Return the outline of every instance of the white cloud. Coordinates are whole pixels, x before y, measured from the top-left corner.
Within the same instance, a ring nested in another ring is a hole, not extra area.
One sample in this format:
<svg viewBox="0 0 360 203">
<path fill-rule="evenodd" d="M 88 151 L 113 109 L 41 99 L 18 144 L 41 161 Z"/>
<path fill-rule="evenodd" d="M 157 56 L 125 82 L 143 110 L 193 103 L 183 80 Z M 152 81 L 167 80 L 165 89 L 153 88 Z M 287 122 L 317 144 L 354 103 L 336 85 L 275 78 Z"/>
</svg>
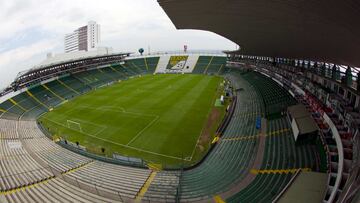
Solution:
<svg viewBox="0 0 360 203">
<path fill-rule="evenodd" d="M 168 50 L 180 50 L 184 44 L 188 45 L 189 49 L 232 49 L 236 46 L 228 40 L 209 32 L 199 31 L 177 31 L 171 21 L 159 5 L 156 0 L 105 0 L 101 1 L 95 0 L 12 0 L 0 0 L 0 19 L 2 32 L 0 32 L 0 81 L 0 87 L 7 85 L 13 78 L 9 81 L 9 77 L 13 77 L 21 69 L 30 68 L 38 63 L 45 58 L 45 53 L 51 51 L 62 52 L 62 46 L 64 34 L 71 32 L 78 27 L 84 25 L 90 20 L 94 20 L 101 24 L 101 30 L 102 44 L 108 46 L 114 47 L 115 51 L 135 51 L 141 47 L 147 48 L 149 45 L 153 51 Z M 33 34 L 33 30 L 38 31 Z"/>
<path fill-rule="evenodd" d="M 0 53 L 0 75 L 1 81 L 0 85 L 5 86 L 12 82 L 18 72 L 23 71 L 30 68 L 33 62 L 41 60 L 45 58 L 44 53 L 45 53 L 59 45 L 57 42 L 50 40 L 41 41 L 32 44 L 28 46 L 23 46 L 15 48 L 5 52 Z"/>
</svg>

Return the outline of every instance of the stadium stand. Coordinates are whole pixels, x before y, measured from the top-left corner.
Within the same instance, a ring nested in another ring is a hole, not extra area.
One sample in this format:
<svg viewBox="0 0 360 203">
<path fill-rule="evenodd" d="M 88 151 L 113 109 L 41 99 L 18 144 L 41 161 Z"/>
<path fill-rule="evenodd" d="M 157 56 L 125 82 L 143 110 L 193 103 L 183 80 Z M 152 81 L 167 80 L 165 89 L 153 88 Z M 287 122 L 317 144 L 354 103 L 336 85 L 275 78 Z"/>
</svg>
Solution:
<svg viewBox="0 0 360 203">
<path fill-rule="evenodd" d="M 244 172 L 250 170 L 249 167 L 254 159 L 254 154 L 258 140 L 256 136 L 259 132 L 253 124 L 255 122 L 256 116 L 260 111 L 259 105 L 255 102 L 258 98 L 256 94 L 251 93 L 251 89 L 246 82 L 242 81 L 238 76 L 237 80 L 233 79 L 234 85 L 236 87 L 243 87 L 249 91 L 238 92 L 238 102 L 233 118 L 228 127 L 228 129 L 224 134 L 222 139 L 215 147 L 212 152 L 200 166 L 191 170 L 184 172 L 181 181 L 181 200 L 197 200 L 209 196 L 214 193 L 226 190 L 232 183 L 244 177 Z M 245 139 L 244 141 L 221 141 L 223 140 L 231 138 L 239 138 L 243 136 L 254 136 L 254 139 Z M 235 174 L 230 176 L 226 174 Z"/>
<path fill-rule="evenodd" d="M 127 66 L 131 69 L 129 70 L 135 70 L 139 73 L 144 74 L 149 73 L 153 73 L 155 70 L 160 57 L 140 57 L 142 58 L 133 59 L 125 62 L 125 66 Z"/>
<path fill-rule="evenodd" d="M 83 83 L 72 76 L 66 76 L 68 77 L 63 77 L 59 79 L 58 78 L 59 83 L 60 83 L 67 88 L 73 92 L 79 94 L 81 94 L 90 90 L 89 87 L 88 87 L 85 85 Z"/>
<path fill-rule="evenodd" d="M 285 129 L 289 129 L 290 126 L 286 118 L 274 119 L 276 120 L 269 121 L 269 127 L 266 142 L 266 146 L 264 154 L 264 159 L 260 170 L 268 172 L 263 174 L 258 174 L 252 183 L 242 191 L 230 198 L 228 202 L 248 202 L 252 201 L 257 202 L 261 202 L 270 201 L 278 194 L 291 178 L 294 171 L 290 172 L 291 169 L 303 169 L 316 171 L 317 167 L 315 158 L 316 154 L 314 148 L 308 145 L 296 146 L 290 130 L 283 130 Z M 280 170 L 285 169 L 284 172 Z"/>
<path fill-rule="evenodd" d="M 39 138 L 43 138 L 44 136 L 44 135 L 40 129 L 38 127 L 37 123 L 33 121 L 29 121 L 23 120 L 18 122 L 18 134 L 20 138 L 25 139 Z"/>
<path fill-rule="evenodd" d="M 226 57 L 214 56 L 199 56 L 198 60 L 195 67 L 193 71 L 193 73 L 202 74 L 221 74 L 224 68 L 226 61 Z"/>
<path fill-rule="evenodd" d="M 129 61 L 124 64 L 125 66 L 129 67 L 129 70 L 134 70 L 134 72 L 142 74 L 146 74 L 147 73 L 147 69 L 148 69 L 145 63 L 144 59 L 135 59 L 130 61 Z"/>
<path fill-rule="evenodd" d="M 157 201 L 161 201 L 170 202 L 176 200 L 177 196 L 177 194 L 179 191 L 180 176 L 181 172 L 175 171 L 162 171 L 157 173 L 154 180 L 152 181 L 150 186 L 145 194 L 143 198 L 143 200 L 147 200 L 156 202 Z"/>
<path fill-rule="evenodd" d="M 17 119 L 19 116 L 21 114 L 25 111 L 20 108 L 22 107 L 20 107 L 14 103 L 15 101 L 13 98 L 11 103 L 10 99 L 0 104 L 0 108 L 3 109 L 1 115 L 2 118 Z"/>
<path fill-rule="evenodd" d="M 143 169 L 137 168 L 127 167 L 96 161 L 87 166 L 73 172 L 67 173 L 65 178 L 72 178 L 86 185 L 92 186 L 96 185 L 98 189 L 100 189 L 112 193 L 119 194 L 123 197 L 127 197 L 133 200 L 149 176 L 150 170 Z"/>
<path fill-rule="evenodd" d="M 353 150 L 357 148 L 355 143 L 359 143 L 356 130 L 358 125 L 358 114 L 354 108 L 355 103 L 352 103 L 343 99 L 347 94 L 347 98 L 354 100 L 358 96 L 353 92 L 354 84 L 346 84 L 345 75 L 341 81 L 339 76 L 340 70 L 334 65 L 328 69 L 326 64 L 319 65 L 318 63 L 312 64 L 308 61 L 293 60 L 277 58 L 242 56 L 238 56 L 239 58 L 234 60 L 236 65 L 242 69 L 246 66 L 246 69 L 253 69 L 264 74 L 280 83 L 291 94 L 300 102 L 304 104 L 309 111 L 319 127 L 319 135 L 316 141 L 316 146 L 319 156 L 318 158 L 319 162 L 318 170 L 324 172 L 328 172 L 328 178 L 327 189 L 323 198 L 324 202 L 349 201 L 356 196 L 348 194 L 355 190 L 354 184 L 356 181 L 356 160 L 354 157 L 357 153 Z M 321 71 L 324 68 L 329 71 Z M 337 86 L 341 83 L 341 86 Z"/>
<path fill-rule="evenodd" d="M 91 89 L 94 88 L 98 87 L 106 83 L 108 78 L 105 78 L 105 82 L 103 79 L 104 79 L 104 76 L 99 76 L 101 75 L 99 71 L 97 69 L 93 69 L 93 70 L 81 72 L 77 74 L 74 75 L 74 77 L 81 81 L 81 82 L 87 86 L 91 87 Z"/>
<path fill-rule="evenodd" d="M 121 202 L 112 199 L 108 199 L 87 191 L 81 189 L 66 182 L 58 178 L 54 179 L 55 178 L 42 182 L 38 183 L 32 187 L 27 188 L 22 190 L 13 191 L 5 193 L 4 196 L 0 196 L 0 200 L 5 203 L 10 202 L 18 203 L 19 202 L 92 202 L 96 203 L 101 202 Z"/>
<path fill-rule="evenodd" d="M 243 76 L 250 84 L 252 84 L 262 97 L 265 109 L 263 110 L 265 114 L 264 116 L 269 119 L 275 117 L 275 118 L 281 116 L 281 112 L 282 113 L 286 112 L 287 107 L 296 104 L 296 100 L 286 91 L 278 91 L 279 85 L 274 81 L 267 77 L 255 72 L 244 73 Z"/>
<path fill-rule="evenodd" d="M 243 0 L 239 1 L 212 0 L 185 1 L 175 0 L 158 0 L 159 4 L 177 29 L 200 29 L 219 34 L 239 45 L 238 50 L 225 52 L 227 57 L 206 55 L 199 57 L 192 73 L 196 74 L 221 75 L 233 85 L 232 103 L 228 106 L 224 124 L 219 129 L 207 155 L 197 164 L 191 167 L 174 170 L 161 170 L 148 163 L 149 169 L 144 167 L 142 159 L 138 168 L 127 165 L 105 163 L 107 156 L 102 160 L 69 150 L 57 144 L 56 136 L 48 138 L 45 130 L 34 120 L 42 114 L 70 99 L 116 82 L 145 74 L 152 74 L 167 67 L 163 59 L 170 57 L 169 53 L 151 56 L 132 56 L 128 53 L 108 54 L 70 60 L 33 68 L 18 75 L 13 83 L 0 92 L 0 202 L 198 202 L 277 202 L 303 171 L 321 172 L 326 184 L 323 191 L 318 192 L 323 203 L 360 202 L 360 78 L 359 57 L 359 38 L 360 30 L 358 24 L 360 5 L 357 1 L 275 1 L 271 2 Z M 304 143 L 297 141 L 298 124 L 290 121 L 285 109 L 297 103 L 303 104 L 310 114 L 307 118 L 316 122 Z M 303 188 L 298 195 L 312 197 L 311 192 Z M 186 74 L 181 69 L 168 72 Z M 186 45 L 181 55 L 188 54 Z M 77 151 L 84 150 L 77 145 Z M 163 66 L 157 66 L 160 60 Z"/>
<path fill-rule="evenodd" d="M 99 196 L 93 195 L 65 182 L 53 174 L 59 174 L 67 180 L 74 178 L 84 186 L 99 186 L 98 190 L 109 191 L 120 198 L 135 198 L 150 174 L 150 170 L 132 168 L 98 162 L 72 152 L 61 147 L 48 139 L 41 131 L 33 119 L 44 112 L 66 100 L 82 94 L 92 89 L 116 80 L 139 74 L 146 73 L 155 69 L 158 57 L 146 59 L 137 59 L 133 66 L 114 65 L 100 69 L 95 69 L 66 76 L 41 85 L 34 86 L 30 89 L 6 101 L 1 104 L 1 117 L 12 120 L 0 119 L 1 151 L 1 179 L 1 190 L 0 199 L 4 202 L 41 201 L 51 201 L 55 199 L 67 201 L 72 200 L 95 202 L 115 202 Z M 56 191 L 71 187 L 76 188 L 74 191 L 70 189 L 60 193 Z M 9 149 L 14 143 L 21 146 L 17 149 Z M 51 193 L 54 197 L 42 197 L 43 193 Z M 136 65 L 138 69 L 128 70 Z M 65 192 L 70 197 L 64 197 Z M 22 121 L 14 121 L 20 118 Z M 101 186 L 97 185 L 101 180 Z M 81 191 L 78 195 L 75 191 Z M 105 175 L 102 171 L 106 171 Z"/>
<path fill-rule="evenodd" d="M 150 170 L 125 167 L 118 165 L 108 164 L 91 160 L 67 150 L 57 145 L 47 138 L 39 129 L 35 121 L 17 121 L 0 119 L 1 133 L 1 147 L 0 151 L 1 157 L 1 169 L 0 198 L 4 199 L 4 202 L 39 201 L 51 201 L 58 197 L 58 200 L 84 201 L 97 202 L 114 202 L 96 195 L 91 196 L 87 195 L 89 193 L 65 182 L 54 175 L 60 173 L 65 180 L 74 179 L 78 182 L 92 186 L 97 185 L 99 190 L 109 191 L 122 197 L 134 198 L 149 176 Z M 17 148 L 11 148 L 9 142 L 16 142 L 21 145 Z M 54 195 L 52 196 L 43 196 L 44 192 Z M 34 155 L 40 159 L 33 159 Z M 68 190 L 64 188 L 76 188 Z M 29 150 L 33 155 L 28 154 Z M 1 132 L 7 132 L 5 135 Z M 45 163 L 46 167 L 41 165 Z M 74 191 L 82 191 L 79 193 Z M 62 192 L 55 192 L 60 190 Z M 15 189 L 21 188 L 21 190 Z"/>
<path fill-rule="evenodd" d="M 48 108 L 54 107 L 61 103 L 61 100 L 44 87 L 40 85 L 35 88 L 33 88 L 27 91 L 26 93 L 36 102 L 37 102 L 46 108 L 50 109 Z"/>
<path fill-rule="evenodd" d="M 146 65 L 149 73 L 154 73 L 154 72 L 159 61 L 160 57 L 145 57 L 144 59 L 145 67 Z"/>
<path fill-rule="evenodd" d="M 63 101 L 66 100 L 73 98 L 75 96 L 79 95 L 77 92 L 73 91 L 60 83 L 58 80 L 55 80 L 53 81 L 43 85 L 46 88 L 50 91 L 57 97 L 61 100 Z"/>
<path fill-rule="evenodd" d="M 91 160 L 85 157 L 79 155 L 70 151 L 64 149 L 58 145 L 52 142 L 49 142 L 48 138 L 44 137 L 29 139 L 24 140 L 24 144 L 44 162 L 48 165 L 60 172 L 63 173 L 91 162 Z"/>
<path fill-rule="evenodd" d="M 97 185 L 100 190 L 110 191 L 118 195 L 119 193 L 121 198 L 125 197 L 134 198 L 148 177 L 151 170 L 124 167 L 118 165 L 108 164 L 91 160 L 67 150 L 57 145 L 48 139 L 39 129 L 35 121 L 17 121 L 0 119 L 0 124 L 2 131 L 7 132 L 6 136 L 2 136 L 0 140 L 1 144 L 1 180 L 0 187 L 1 191 L 0 196 L 6 202 L 16 202 L 24 200 L 31 201 L 44 201 L 47 199 L 50 201 L 60 195 L 59 199 L 77 201 L 93 200 L 90 202 L 96 202 L 99 200 L 106 202 L 111 202 L 97 195 L 94 199 L 81 200 L 86 197 L 87 191 L 82 191 L 79 195 L 71 190 L 59 193 L 54 191 L 65 187 L 68 188 L 74 187 L 66 183 L 54 175 L 58 173 L 62 174 L 61 178 L 66 179 L 76 179 L 76 181 L 92 186 Z M 11 148 L 9 142 L 16 142 L 20 144 L 19 148 Z M 41 197 L 44 191 L 54 195 L 53 197 Z M 65 197 L 64 193 L 68 193 L 71 197 Z M 46 169 L 39 163 L 47 165 Z M 40 159 L 33 159 L 34 155 Z M 28 154 L 28 149 L 33 155 Z M 76 190 L 82 190 L 76 187 Z M 21 188 L 23 190 L 15 190 Z"/>
<path fill-rule="evenodd" d="M 295 172 L 299 170 L 331 172 L 329 188 L 334 186 L 339 163 L 337 145 L 326 122 L 319 114 L 308 97 L 296 95 L 297 101 L 305 104 L 318 124 L 324 139 L 316 145 L 295 145 L 289 121 L 282 113 L 286 107 L 296 103 L 295 99 L 289 94 L 286 86 L 281 87 L 278 83 L 264 75 L 253 71 L 245 71 L 224 67 L 224 57 L 200 56 L 193 73 L 202 74 L 223 74 L 233 85 L 236 102 L 233 115 L 222 135 L 201 164 L 189 169 L 170 171 L 155 171 L 148 169 L 117 165 L 103 162 L 77 154 L 58 145 L 43 134 L 34 118 L 67 100 L 118 80 L 123 80 L 136 75 L 153 73 L 159 57 L 135 59 L 124 64 L 114 64 L 101 68 L 74 73 L 31 88 L 0 104 L 0 115 L 1 169 L 0 201 L 7 202 L 40 201 L 52 201 L 57 198 L 64 201 L 109 202 L 137 199 L 150 202 L 207 201 L 217 194 L 223 194 L 227 202 L 265 202 L 274 200 L 287 185 Z M 344 188 L 348 179 L 352 157 L 352 144 L 346 128 L 336 114 L 328 113 L 340 133 L 344 150 L 344 174 L 339 187 Z M 263 114 L 268 118 L 266 132 L 262 134 L 255 124 Z M 227 194 L 227 192 L 236 187 L 237 191 Z M 325 198 L 330 198 L 331 191 L 328 191 Z M 264 139 L 264 149 L 260 146 Z M 53 196 L 44 196 L 45 192 Z"/>
<path fill-rule="evenodd" d="M 4 136 L 1 137 L 0 142 L 1 146 L 0 151 L 1 158 L 0 173 L 1 178 L 0 185 L 0 191 L 6 191 L 11 190 L 35 183 L 41 181 L 51 178 L 53 175 L 48 169 L 44 168 L 33 159 L 30 155 L 23 147 L 16 130 L 16 121 L 6 120 L 0 119 L 1 133 L 2 135 L 4 131 Z"/>
<path fill-rule="evenodd" d="M 204 73 L 204 72 L 206 68 L 209 64 L 212 57 L 210 56 L 199 56 L 199 58 L 193 71 L 193 73 L 197 73 L 200 74 Z"/>
<path fill-rule="evenodd" d="M 208 66 L 206 72 L 205 70 L 205 74 L 218 74 L 222 73 L 222 69 L 226 68 L 224 67 L 226 63 L 226 57 L 220 57 L 214 56 L 212 60 L 211 61 L 210 65 Z"/>
<path fill-rule="evenodd" d="M 227 75 L 236 89 L 243 88 L 245 91 L 237 91 L 237 104 L 233 117 L 219 142 L 201 165 L 195 168 L 181 172 L 177 171 L 159 171 L 142 198 L 146 200 L 159 202 L 168 201 L 174 201 L 178 198 L 184 201 L 192 201 L 210 198 L 213 194 L 226 191 L 235 183 L 244 179 L 246 174 L 250 171 L 255 158 L 259 140 L 259 131 L 254 124 L 258 116 L 262 113 L 261 106 L 262 97 L 266 97 L 260 90 L 255 93 L 254 88 L 248 81 L 247 75 L 234 70 L 232 72 L 227 69 Z M 18 133 L 25 146 L 38 157 L 39 161 L 47 166 L 56 173 L 60 173 L 65 179 L 72 179 L 81 184 L 90 187 L 96 187 L 100 190 L 130 198 L 136 198 L 150 174 L 150 170 L 142 169 L 137 169 L 94 161 L 69 151 L 57 145 L 46 138 L 38 128 L 35 121 L 19 121 L 19 128 Z M 62 102 L 62 98 L 70 98 L 91 89 L 87 86 L 97 87 L 114 80 L 114 74 L 119 79 L 128 76 L 147 72 L 145 61 L 139 59 L 134 62 L 123 65 L 113 65 L 102 70 L 94 69 L 86 72 L 82 72 L 56 80 L 47 84 L 35 87 L 28 92 L 32 94 L 20 94 L 19 99 L 27 107 L 35 106 L 39 109 L 45 110 L 44 106 L 54 106 Z M 301 168 L 306 167 L 315 168 L 314 161 L 305 149 L 298 149 L 289 137 L 290 132 L 286 131 L 281 135 L 268 136 L 264 161 L 266 160 L 263 170 L 285 170 L 291 168 Z M 216 57 L 200 57 L 195 72 L 209 74 L 219 73 L 224 58 Z M 290 173 L 285 175 L 277 174 L 259 175 L 251 187 L 260 188 L 256 183 L 257 179 L 265 178 L 266 182 L 263 187 L 279 182 L 278 186 L 270 195 L 270 199 L 292 178 Z M 286 119 L 273 120 L 275 127 L 270 127 L 269 134 L 289 127 Z M 281 153 L 299 161 L 294 161 L 295 165 L 289 165 L 285 158 L 275 159 Z M 252 193 L 245 192 L 234 196 L 230 201 L 238 201 L 234 198 L 247 199 Z M 284 152 L 280 152 L 275 146 L 279 143 L 284 143 Z M 272 85 L 271 89 L 281 93 L 276 85 Z M 265 193 L 260 199 L 269 198 Z M 149 64 L 151 68 L 155 69 L 155 65 Z M 233 177 L 226 174 L 238 174 Z"/>
<path fill-rule="evenodd" d="M 238 103 L 232 120 L 224 135 L 202 164 L 195 168 L 182 172 L 174 172 L 162 171 L 158 172 L 145 195 L 144 199 L 156 202 L 164 202 L 176 198 L 177 192 L 181 191 L 181 195 L 180 199 L 183 201 L 193 201 L 210 198 L 214 194 L 227 190 L 235 183 L 244 179 L 246 174 L 251 170 L 251 166 L 255 159 L 258 143 L 259 145 L 259 130 L 256 129 L 254 124 L 257 116 L 261 115 L 261 110 L 260 106 L 261 97 L 252 91 L 253 87 L 248 82 L 242 78 L 243 76 L 235 71 L 228 76 L 233 83 L 235 88 L 244 88 L 244 91 L 237 92 L 238 96 Z M 289 130 L 285 131 L 282 129 L 288 129 L 289 125 L 285 117 L 274 121 L 269 130 L 263 164 L 263 170 L 289 170 L 295 168 L 313 168 L 315 171 L 317 165 L 314 159 L 314 151 L 308 147 L 296 147 L 292 138 L 292 134 Z M 265 192 L 258 199 L 271 199 L 285 186 L 291 177 L 291 173 L 282 175 L 276 174 L 262 175 L 266 180 L 266 184 L 262 185 L 264 191 L 268 186 L 275 183 L 278 187 L 269 193 Z M 237 194 L 243 198 L 251 198 L 251 193 Z M 229 201 L 237 202 L 236 196 Z M 290 164 L 288 157 L 292 158 Z M 259 189 L 258 185 L 254 188 Z M 249 187 L 255 187 L 251 184 Z"/>
<path fill-rule="evenodd" d="M 100 69 L 96 68 L 91 70 L 78 72 L 67 76 L 63 76 L 45 84 L 32 86 L 26 92 L 19 94 L 12 98 L 0 104 L 0 118 L 18 119 L 21 114 L 23 119 L 29 119 L 34 118 L 67 100 L 85 93 L 95 88 L 98 88 L 104 85 L 136 75 L 152 73 L 155 70 L 159 57 L 150 57 L 145 60 L 143 58 L 130 60 L 125 65 L 113 64 Z"/>
<path fill-rule="evenodd" d="M 208 198 L 213 194 L 219 193 L 228 189 L 233 184 L 244 179 L 246 174 L 251 170 L 252 163 L 254 162 L 259 141 L 259 130 L 256 129 L 254 124 L 257 116 L 261 115 L 261 108 L 260 106 L 261 96 L 254 93 L 253 89 L 247 81 L 243 79 L 241 74 L 235 72 L 235 78 L 231 77 L 235 88 L 242 88 L 246 90 L 237 92 L 239 100 L 232 120 L 224 135 L 211 153 L 199 167 L 186 171 L 182 174 L 181 185 L 181 200 L 188 201 L 193 201 Z M 290 132 L 284 133 L 278 133 L 279 130 L 286 129 L 289 125 L 284 118 L 276 122 L 277 126 L 273 129 L 271 124 L 268 134 L 274 133 L 274 136 L 268 136 L 263 165 L 268 166 L 263 169 L 285 169 L 305 167 L 310 167 L 314 166 L 313 151 L 308 152 L 304 149 L 295 146 Z M 268 178 L 268 185 L 263 185 L 263 190 L 275 182 L 279 181 L 280 183 L 276 189 L 281 190 L 284 185 L 288 182 L 292 174 L 284 175 L 273 174 L 271 178 Z M 278 159 L 279 154 L 286 156 L 293 157 L 293 162 L 296 165 L 289 165 L 288 160 L 284 158 Z M 258 198 L 274 198 L 276 193 L 265 193 Z M 283 148 L 281 152 L 276 145 L 281 143 Z M 273 142 L 277 144 L 272 147 Z M 246 198 L 251 198 L 251 196 L 246 196 Z M 268 153 L 267 148 L 270 148 Z"/>
</svg>

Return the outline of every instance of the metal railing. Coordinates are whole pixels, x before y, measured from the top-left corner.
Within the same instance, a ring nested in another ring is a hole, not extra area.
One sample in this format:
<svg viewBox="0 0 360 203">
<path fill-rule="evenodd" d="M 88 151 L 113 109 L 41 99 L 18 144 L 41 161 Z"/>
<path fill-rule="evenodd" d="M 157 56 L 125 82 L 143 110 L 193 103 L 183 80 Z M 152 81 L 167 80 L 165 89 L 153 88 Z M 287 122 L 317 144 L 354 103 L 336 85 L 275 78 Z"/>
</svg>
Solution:
<svg viewBox="0 0 360 203">
<path fill-rule="evenodd" d="M 145 53 L 141 55 L 141 54 L 138 53 L 130 55 L 132 56 L 127 57 L 127 59 L 136 58 L 146 57 L 153 56 L 160 56 L 169 55 L 173 56 L 182 55 L 193 55 L 212 56 L 221 56 L 225 57 L 227 55 L 222 51 L 224 50 L 189 50 L 185 52 L 182 50 L 177 50 L 175 51 L 160 51 Z"/>
</svg>

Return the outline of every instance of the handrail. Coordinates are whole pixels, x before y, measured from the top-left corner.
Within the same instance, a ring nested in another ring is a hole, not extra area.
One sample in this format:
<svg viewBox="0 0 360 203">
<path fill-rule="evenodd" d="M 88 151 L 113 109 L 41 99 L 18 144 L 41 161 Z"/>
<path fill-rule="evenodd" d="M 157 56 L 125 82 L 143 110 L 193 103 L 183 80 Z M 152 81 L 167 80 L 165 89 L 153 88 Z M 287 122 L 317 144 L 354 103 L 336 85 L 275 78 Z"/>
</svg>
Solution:
<svg viewBox="0 0 360 203">
<path fill-rule="evenodd" d="M 341 182 L 342 175 L 343 171 L 344 157 L 343 147 L 342 143 L 341 138 L 337 129 L 333 122 L 330 118 L 326 113 L 324 113 L 323 117 L 325 121 L 329 126 L 332 132 L 333 137 L 335 140 L 338 152 L 339 157 L 338 166 L 337 176 L 336 178 L 335 185 L 334 185 L 330 196 L 328 200 L 328 202 L 333 202 Z"/>
<path fill-rule="evenodd" d="M 339 198 L 339 202 L 348 202 L 356 193 L 356 191 L 360 191 L 360 142 L 360 137 L 359 132 L 358 132 L 353 139 L 354 149 L 353 151 L 354 155 L 353 164 L 350 175 L 341 195 Z"/>
<path fill-rule="evenodd" d="M 333 137 L 335 140 L 339 158 L 338 163 L 338 169 L 336 177 L 335 185 L 333 186 L 329 199 L 326 201 L 330 202 L 333 202 L 335 198 L 341 182 L 344 165 L 344 154 L 342 142 L 341 138 L 337 129 L 335 125 L 329 116 L 324 112 L 323 117 L 324 120 L 328 125 L 329 126 L 332 133 Z M 296 86 L 296 89 L 301 89 L 299 90 L 303 91 L 300 87 Z"/>
<path fill-rule="evenodd" d="M 298 169 L 296 172 L 287 184 L 276 197 L 272 202 L 272 203 L 276 203 L 283 195 L 289 188 L 300 173 L 301 171 L 301 169 Z"/>
</svg>

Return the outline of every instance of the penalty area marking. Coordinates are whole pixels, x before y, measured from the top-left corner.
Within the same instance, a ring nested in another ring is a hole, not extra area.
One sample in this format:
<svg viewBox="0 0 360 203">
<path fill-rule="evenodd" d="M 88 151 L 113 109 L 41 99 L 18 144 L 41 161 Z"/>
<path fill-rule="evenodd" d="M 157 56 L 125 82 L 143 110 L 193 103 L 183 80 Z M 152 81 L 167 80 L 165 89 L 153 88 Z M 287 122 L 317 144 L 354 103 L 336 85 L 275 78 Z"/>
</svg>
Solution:
<svg viewBox="0 0 360 203">
<path fill-rule="evenodd" d="M 125 108 L 121 107 L 107 106 L 102 106 L 95 109 L 100 110 L 111 110 L 115 109 L 116 110 L 120 110 L 120 111 L 125 113 L 126 112 Z"/>
<path fill-rule="evenodd" d="M 144 116 L 156 117 L 155 118 L 132 138 L 126 145 L 128 146 L 132 143 L 139 137 L 140 137 L 142 133 L 156 122 L 160 117 L 157 115 L 150 114 L 146 114 L 140 113 L 124 111 L 126 110 L 122 107 L 104 106 L 105 107 L 98 108 L 96 109 L 107 110 L 113 110 L 117 111 L 120 110 L 120 112 L 130 114 Z"/>
<path fill-rule="evenodd" d="M 76 121 L 81 123 L 85 123 L 86 124 L 95 126 L 101 130 L 97 130 L 95 133 L 95 135 L 97 135 L 104 131 L 104 130 L 108 128 L 108 127 L 103 125 L 99 125 L 95 123 L 88 121 L 83 120 L 81 119 L 76 118 L 69 121 L 71 121 L 71 122 Z M 74 130 L 78 132 L 83 132 L 82 128 L 81 131 L 78 131 L 74 129 L 68 127 L 69 129 Z M 66 120 L 68 121 L 70 120 Z"/>
<path fill-rule="evenodd" d="M 96 108 L 99 110 L 108 111 L 112 110 L 118 112 L 129 114 L 142 116 L 153 117 L 159 117 L 158 115 L 152 114 L 147 114 L 136 112 L 127 111 L 122 107 L 105 106 L 103 107 Z"/>
<path fill-rule="evenodd" d="M 93 138 L 101 140 L 105 142 L 111 143 L 115 145 L 121 146 L 127 148 L 147 153 L 164 157 L 180 160 L 188 161 L 188 160 L 180 158 L 181 157 L 172 156 L 163 154 L 150 151 L 134 147 L 123 144 L 118 143 L 114 142 L 113 141 L 98 137 L 94 135 L 84 132 L 76 131 L 84 135 L 86 135 Z M 44 119 L 66 128 L 68 128 L 67 126 L 63 124 L 58 122 L 44 117 Z"/>
<path fill-rule="evenodd" d="M 81 106 L 78 108 L 90 109 L 95 110 L 93 109 L 104 111 L 112 111 L 119 112 L 127 114 L 137 115 L 142 116 L 155 117 L 159 117 L 158 115 L 152 114 L 147 114 L 136 112 L 126 111 L 125 108 L 121 107 L 107 106 L 100 107 L 96 108 L 89 106 Z"/>
<path fill-rule="evenodd" d="M 123 107 L 105 106 L 96 108 L 98 110 L 102 110 L 107 111 L 112 110 L 114 111 L 123 113 L 128 114 L 143 116 L 154 117 L 154 119 L 149 123 L 140 131 L 125 145 L 129 146 L 132 143 L 139 137 L 140 137 L 143 132 L 154 124 L 160 118 L 158 115 L 150 114 L 145 114 L 141 113 L 133 112 L 126 111 Z M 84 106 L 83 106 L 80 108 L 89 108 Z"/>
</svg>

